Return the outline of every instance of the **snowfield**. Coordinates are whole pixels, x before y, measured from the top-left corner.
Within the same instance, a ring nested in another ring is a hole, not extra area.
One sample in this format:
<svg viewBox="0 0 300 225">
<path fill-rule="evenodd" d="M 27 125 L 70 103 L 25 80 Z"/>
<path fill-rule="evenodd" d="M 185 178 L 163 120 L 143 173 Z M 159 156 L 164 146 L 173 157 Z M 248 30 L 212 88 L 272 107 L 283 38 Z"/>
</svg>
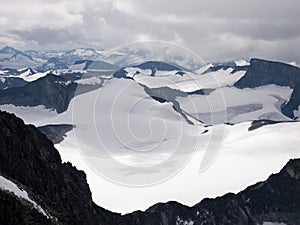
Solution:
<svg viewBox="0 0 300 225">
<path fill-rule="evenodd" d="M 0 109 L 14 113 L 28 123 L 38 126 L 50 124 L 74 124 L 74 128 L 61 143 L 55 145 L 64 161 L 69 161 L 79 169 L 85 172 L 92 192 L 93 200 L 99 205 L 112 211 L 127 213 L 137 210 L 144 210 L 156 203 L 174 200 L 189 206 L 196 204 L 203 198 L 219 196 L 229 192 L 237 193 L 249 185 L 268 178 L 270 174 L 278 172 L 290 158 L 300 157 L 299 123 L 281 123 L 265 126 L 249 132 L 252 120 L 267 119 L 279 121 L 291 121 L 280 112 L 280 106 L 290 99 L 292 92 L 291 88 L 268 85 L 253 89 L 238 89 L 232 85 L 244 75 L 244 70 L 231 74 L 232 69 L 222 70 L 201 75 L 189 72 L 180 75 L 173 71 L 156 71 L 155 77 L 151 76 L 151 71 L 131 67 L 126 69 L 130 78 L 113 78 L 104 80 L 100 77 L 89 77 L 76 81 L 81 84 L 103 84 L 101 88 L 73 97 L 66 112 L 59 114 L 42 106 L 34 107 L 18 107 L 11 105 L 1 105 Z M 172 91 L 171 100 L 159 99 L 150 96 L 145 87 L 151 91 L 155 88 Z M 206 94 L 190 93 L 201 89 L 211 89 Z M 242 60 L 238 65 L 247 65 Z M 191 224 L 193 221 L 183 221 Z M 229 122 L 233 125 L 224 125 Z"/>
<path fill-rule="evenodd" d="M 191 92 L 196 91 L 201 89 L 218 88 L 223 86 L 227 86 L 232 85 L 239 79 L 245 75 L 245 71 L 235 72 L 237 73 L 231 74 L 233 69 L 222 70 L 201 75 L 190 72 L 186 72 L 183 75 L 175 74 L 179 71 L 156 71 L 155 76 L 151 76 L 151 70 L 143 70 L 135 68 L 128 68 L 127 71 L 129 72 L 126 76 L 131 77 L 136 81 L 141 84 L 145 85 L 150 88 L 167 87 L 185 92 Z M 140 73 L 135 74 L 137 70 Z"/>
<path fill-rule="evenodd" d="M 7 105 L 0 105 L 0 110 L 5 111 L 12 113 L 13 113 L 17 116 L 23 119 L 26 124 L 33 124 L 36 126 L 41 126 L 47 124 L 51 120 L 49 119 L 54 118 L 58 116 L 56 110 L 48 109 L 41 105 L 33 107 L 25 106 L 15 106 L 11 104 Z"/>
<path fill-rule="evenodd" d="M 262 119 L 266 119 L 278 121 L 289 121 L 291 119 L 281 114 L 280 109 L 280 105 L 287 101 L 291 96 L 293 90 L 288 87 L 281 87 L 274 85 L 268 85 L 253 89 L 240 89 L 233 87 L 222 87 L 212 92 L 208 95 L 190 95 L 187 97 L 178 97 L 177 99 L 183 109 L 198 119 L 208 124 L 216 124 L 225 122 L 234 123 L 238 123 L 246 121 Z M 224 102 L 220 102 L 222 97 Z"/>
<path fill-rule="evenodd" d="M 143 187 L 133 187 L 114 182 L 98 172 L 96 168 L 90 162 L 76 143 L 78 141 L 75 137 L 76 129 L 68 133 L 66 139 L 55 146 L 59 151 L 62 157 L 63 161 L 71 161 L 77 168 L 86 172 L 89 185 L 90 185 L 94 201 L 105 208 L 125 214 L 137 210 L 144 210 L 158 202 L 166 202 L 171 200 L 175 200 L 190 206 L 196 204 L 202 199 L 208 197 L 216 197 L 231 192 L 236 193 L 244 189 L 249 185 L 268 178 L 268 176 L 279 171 L 287 162 L 291 158 L 295 158 L 300 156 L 300 151 L 298 147 L 300 143 L 298 136 L 300 129 L 300 123 L 285 123 L 273 125 L 269 125 L 253 131 L 249 132 L 248 129 L 250 122 L 246 122 L 232 126 L 226 126 L 226 131 L 220 151 L 215 159 L 207 170 L 200 171 L 200 166 L 206 152 L 206 146 L 209 133 L 200 136 L 200 144 L 197 150 L 190 155 L 186 164 L 172 177 L 160 183 Z M 166 168 L 158 166 L 156 171 L 151 171 L 152 176 L 160 176 L 164 170 L 172 170 L 176 165 L 168 164 Z M 130 170 L 117 171 L 120 176 L 131 178 L 133 174 Z M 109 167 L 110 159 L 105 158 L 101 161 Z M 130 160 L 131 154 L 128 155 L 120 154 L 124 158 Z M 149 174 L 141 173 L 145 180 Z"/>
</svg>

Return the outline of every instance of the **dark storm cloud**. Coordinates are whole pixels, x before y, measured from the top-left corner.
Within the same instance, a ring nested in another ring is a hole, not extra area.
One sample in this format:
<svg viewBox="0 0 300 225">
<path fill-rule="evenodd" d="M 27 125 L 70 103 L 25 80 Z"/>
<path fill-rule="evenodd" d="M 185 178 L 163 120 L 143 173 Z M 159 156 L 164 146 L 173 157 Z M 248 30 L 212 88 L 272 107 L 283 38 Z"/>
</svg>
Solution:
<svg viewBox="0 0 300 225">
<path fill-rule="evenodd" d="M 39 48 L 70 46 L 80 46 L 105 47 L 110 48 L 128 42 L 151 39 L 165 40 L 175 42 L 193 50 L 206 60 L 224 60 L 242 57 L 261 57 L 289 61 L 300 61 L 300 13 L 300 1 L 296 0 L 254 0 L 250 1 L 230 0 L 214 0 L 206 1 L 194 0 L 180 1 L 158 0 L 92 0 L 88 1 L 82 0 L 46 0 L 42 1 L 34 0 L 22 1 L 12 0 L 4 3 L 0 2 L 2 12 L 0 16 L 0 44 L 24 46 L 33 45 Z"/>
</svg>

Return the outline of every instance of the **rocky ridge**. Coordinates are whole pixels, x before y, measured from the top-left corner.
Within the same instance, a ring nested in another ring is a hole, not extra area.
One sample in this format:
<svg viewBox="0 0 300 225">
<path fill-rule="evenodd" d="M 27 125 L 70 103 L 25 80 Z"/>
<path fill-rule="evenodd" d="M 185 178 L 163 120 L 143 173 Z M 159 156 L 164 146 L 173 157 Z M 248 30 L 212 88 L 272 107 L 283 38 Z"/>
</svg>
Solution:
<svg viewBox="0 0 300 225">
<path fill-rule="evenodd" d="M 17 184 L 19 188 L 28 192 L 30 198 L 43 208 L 49 216 L 49 218 L 39 212 L 29 203 L 17 197 L 13 193 L 0 189 L 0 221 L 1 225 L 12 224 L 51 224 L 120 225 L 205 225 L 225 225 L 229 224 L 242 225 L 261 225 L 265 222 L 282 223 L 290 225 L 300 225 L 300 159 L 290 160 L 284 168 L 277 174 L 273 174 L 266 181 L 258 183 L 237 194 L 230 193 L 215 199 L 205 199 L 191 208 L 176 202 L 160 203 L 153 206 L 144 212 L 140 211 L 122 216 L 104 209 L 93 203 L 90 190 L 84 172 L 78 170 L 69 163 L 62 163 L 60 156 L 50 140 L 36 128 L 31 125 L 25 125 L 23 121 L 11 114 L 0 111 L 0 175 Z"/>
</svg>

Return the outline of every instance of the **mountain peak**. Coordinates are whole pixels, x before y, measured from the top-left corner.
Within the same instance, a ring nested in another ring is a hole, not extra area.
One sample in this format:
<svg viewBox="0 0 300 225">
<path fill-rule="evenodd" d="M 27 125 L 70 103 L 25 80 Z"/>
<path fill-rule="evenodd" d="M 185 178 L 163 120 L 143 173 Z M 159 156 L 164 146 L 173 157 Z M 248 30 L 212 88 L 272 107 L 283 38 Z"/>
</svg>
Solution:
<svg viewBox="0 0 300 225">
<path fill-rule="evenodd" d="M 261 64 L 265 63 L 263 64 L 278 64 L 290 67 L 298 68 L 299 69 L 297 66 L 293 65 L 292 65 L 289 63 L 282 62 L 269 60 L 258 58 L 251 58 L 250 61 L 250 65 L 253 64 L 259 63 Z"/>
<path fill-rule="evenodd" d="M 293 88 L 300 83 L 300 68 L 281 62 L 277 62 L 261 59 L 255 58 L 250 59 L 250 66 L 246 73 L 239 81 L 235 83 L 235 86 L 239 88 L 253 88 L 261 86 L 270 84 L 274 84 L 280 86 L 288 86 Z"/>
<path fill-rule="evenodd" d="M 147 61 L 140 64 L 133 66 L 136 67 L 137 67 L 141 69 L 146 69 L 157 70 L 168 71 L 177 70 L 181 71 L 182 69 L 178 66 L 172 65 L 172 64 L 159 61 Z"/>
<path fill-rule="evenodd" d="M 0 50 L 0 53 L 5 54 L 14 54 L 19 52 L 19 50 L 17 50 L 14 48 L 10 46 L 6 46 Z"/>
</svg>

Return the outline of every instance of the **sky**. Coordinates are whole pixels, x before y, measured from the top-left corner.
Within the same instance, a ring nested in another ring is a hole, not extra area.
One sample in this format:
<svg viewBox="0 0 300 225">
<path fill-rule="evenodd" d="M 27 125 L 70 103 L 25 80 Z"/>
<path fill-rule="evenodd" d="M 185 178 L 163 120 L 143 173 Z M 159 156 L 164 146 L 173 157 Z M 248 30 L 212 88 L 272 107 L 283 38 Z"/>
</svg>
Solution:
<svg viewBox="0 0 300 225">
<path fill-rule="evenodd" d="M 174 1 L 166 0 L 25 0 L 12 0 L 8 1 L 0 0 L 0 46 L 8 45 L 21 49 L 70 49 L 80 47 L 113 48 L 119 45 L 137 41 L 158 40 L 169 41 L 183 46 L 195 52 L 206 61 L 257 57 L 276 60 L 300 62 L 300 0 L 253 0 L 249 1 L 235 0 L 212 0 L 206 1 L 198 0 Z"/>
</svg>

